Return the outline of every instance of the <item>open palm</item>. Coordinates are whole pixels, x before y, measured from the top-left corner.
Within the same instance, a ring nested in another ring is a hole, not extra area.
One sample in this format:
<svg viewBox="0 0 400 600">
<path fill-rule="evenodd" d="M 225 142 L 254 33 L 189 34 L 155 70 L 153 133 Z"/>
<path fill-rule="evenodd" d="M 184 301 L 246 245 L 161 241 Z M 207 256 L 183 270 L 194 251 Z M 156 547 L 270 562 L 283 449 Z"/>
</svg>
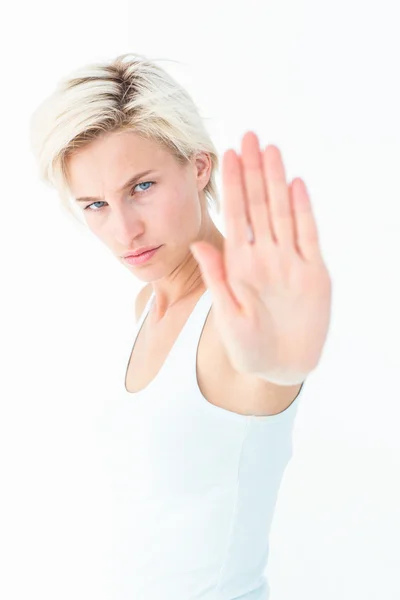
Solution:
<svg viewBox="0 0 400 600">
<path fill-rule="evenodd" d="M 223 209 L 226 225 L 226 235 L 223 252 L 203 241 L 192 245 L 191 249 L 201 268 L 205 282 L 212 294 L 216 325 L 233 367 L 239 372 L 261 375 L 273 383 L 288 385 L 301 382 L 318 363 L 328 332 L 331 308 L 331 279 L 320 252 L 317 228 L 307 190 L 302 180 L 296 177 L 288 187 L 280 151 L 276 146 L 270 145 L 261 153 L 257 135 L 250 131 L 243 136 L 241 157 L 232 148 L 225 153 L 223 159 Z"/>
</svg>

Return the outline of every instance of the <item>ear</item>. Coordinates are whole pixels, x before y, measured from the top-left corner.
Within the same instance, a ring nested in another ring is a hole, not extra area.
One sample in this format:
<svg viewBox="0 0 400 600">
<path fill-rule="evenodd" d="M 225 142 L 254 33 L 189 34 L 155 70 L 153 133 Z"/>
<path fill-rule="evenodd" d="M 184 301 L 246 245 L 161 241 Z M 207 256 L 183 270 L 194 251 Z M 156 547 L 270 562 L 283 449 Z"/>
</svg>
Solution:
<svg viewBox="0 0 400 600">
<path fill-rule="evenodd" d="M 194 161 L 196 170 L 197 188 L 200 193 L 206 186 L 210 179 L 212 167 L 211 159 L 209 154 L 205 152 L 200 152 L 195 154 Z"/>
</svg>

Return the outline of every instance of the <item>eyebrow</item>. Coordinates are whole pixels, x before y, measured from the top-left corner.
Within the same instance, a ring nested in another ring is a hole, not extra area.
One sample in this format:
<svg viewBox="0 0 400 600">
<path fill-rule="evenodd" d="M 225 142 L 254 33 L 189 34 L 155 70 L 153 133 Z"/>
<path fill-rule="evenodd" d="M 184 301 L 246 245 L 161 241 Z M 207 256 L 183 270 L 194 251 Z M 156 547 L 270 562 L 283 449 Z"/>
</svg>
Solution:
<svg viewBox="0 0 400 600">
<path fill-rule="evenodd" d="M 140 179 L 144 176 L 145 176 L 155 171 L 153 170 L 155 169 L 150 169 L 137 174 L 132 177 L 120 188 L 116 191 L 121 192 L 123 191 L 127 188 L 133 185 Z M 103 198 L 93 197 L 80 197 L 76 199 L 76 202 L 85 202 L 90 201 L 92 202 L 101 201 L 105 200 Z"/>
</svg>

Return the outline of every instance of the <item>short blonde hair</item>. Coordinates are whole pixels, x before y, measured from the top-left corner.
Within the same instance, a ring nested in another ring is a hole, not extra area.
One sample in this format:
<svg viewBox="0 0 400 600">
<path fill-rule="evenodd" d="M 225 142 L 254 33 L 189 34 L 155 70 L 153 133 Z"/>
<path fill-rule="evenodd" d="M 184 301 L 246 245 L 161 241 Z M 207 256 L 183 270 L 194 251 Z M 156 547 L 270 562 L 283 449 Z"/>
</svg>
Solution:
<svg viewBox="0 0 400 600">
<path fill-rule="evenodd" d="M 61 201 L 61 206 L 69 215 L 76 216 L 70 201 L 71 193 L 68 183 L 67 160 L 71 154 L 106 133 L 130 130 L 148 139 L 156 140 L 165 146 L 182 165 L 196 152 L 209 153 L 212 164 L 209 181 L 203 191 L 210 207 L 220 213 L 221 207 L 215 178 L 219 163 L 216 149 L 206 129 L 196 106 L 187 91 L 170 75 L 153 61 L 139 54 L 125 53 L 108 62 L 91 64 L 77 69 L 59 81 L 54 92 L 41 103 L 30 118 L 30 134 L 31 148 L 37 164 L 41 181 L 56 189 Z"/>
</svg>

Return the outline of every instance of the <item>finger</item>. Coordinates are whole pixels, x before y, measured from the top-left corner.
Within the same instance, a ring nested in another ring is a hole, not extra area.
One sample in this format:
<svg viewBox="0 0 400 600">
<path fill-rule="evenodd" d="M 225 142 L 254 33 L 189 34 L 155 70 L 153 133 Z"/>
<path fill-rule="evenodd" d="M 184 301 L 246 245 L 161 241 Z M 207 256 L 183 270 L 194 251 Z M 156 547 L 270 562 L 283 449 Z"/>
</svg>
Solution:
<svg viewBox="0 0 400 600">
<path fill-rule="evenodd" d="M 206 286 L 211 292 L 213 300 L 213 304 L 218 312 L 227 316 L 235 317 L 240 306 L 233 294 L 227 280 L 224 262 L 223 253 L 209 243 L 203 242 L 190 245 L 190 249 L 199 266 Z"/>
<path fill-rule="evenodd" d="M 243 138 L 242 143 L 242 153 L 243 175 L 245 184 L 246 198 L 251 225 L 254 233 L 255 242 L 266 241 L 271 241 L 274 239 L 272 226 L 267 199 L 267 193 L 263 169 L 262 158 L 260 150 L 258 137 L 252 132 L 247 132 Z"/>
<path fill-rule="evenodd" d="M 266 183 L 269 208 L 275 239 L 279 245 L 291 245 L 294 249 L 295 243 L 295 227 L 290 202 L 289 188 L 286 179 L 285 169 L 279 149 L 273 145 L 268 145 L 263 153 L 263 164 Z"/>
<path fill-rule="evenodd" d="M 247 214 L 244 188 L 239 157 L 233 149 L 229 149 L 223 156 L 222 176 L 223 182 L 223 210 L 226 226 L 226 242 L 235 246 L 240 246 L 248 243 L 248 226 L 249 218 Z"/>
<path fill-rule="evenodd" d="M 292 210 L 294 217 L 296 244 L 304 259 L 310 261 L 323 260 L 320 248 L 318 231 L 316 222 L 314 217 L 308 192 L 304 182 L 301 178 L 295 178 L 292 182 L 290 188 L 290 199 Z"/>
</svg>

